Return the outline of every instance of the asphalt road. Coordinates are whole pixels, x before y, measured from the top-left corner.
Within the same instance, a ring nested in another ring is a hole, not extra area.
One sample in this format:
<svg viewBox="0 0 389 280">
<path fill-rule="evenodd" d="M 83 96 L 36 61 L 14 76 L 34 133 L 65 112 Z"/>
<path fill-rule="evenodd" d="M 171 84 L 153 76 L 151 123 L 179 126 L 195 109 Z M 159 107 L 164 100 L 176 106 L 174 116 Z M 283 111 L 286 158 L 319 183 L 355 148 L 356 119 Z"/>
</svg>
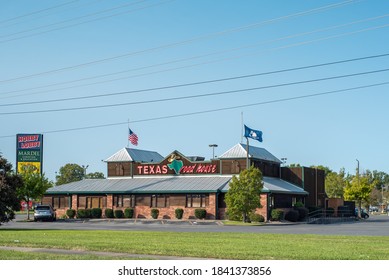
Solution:
<svg viewBox="0 0 389 280">
<path fill-rule="evenodd" d="M 365 220 L 332 224 L 308 224 L 300 223 L 296 224 L 286 223 L 268 224 L 261 226 L 225 226 L 218 222 L 208 221 L 203 222 L 171 221 L 163 224 L 159 221 L 149 220 L 116 220 L 118 221 L 98 220 L 83 221 L 77 220 L 72 221 L 40 222 L 24 222 L 25 216 L 18 216 L 15 221 L 1 225 L 0 230 L 3 229 L 39 229 L 80 230 L 115 230 L 138 231 L 203 232 L 236 232 L 259 233 L 301 234 L 339 235 L 382 236 L 389 236 L 389 216 L 383 215 L 372 215 L 369 219 Z"/>
</svg>

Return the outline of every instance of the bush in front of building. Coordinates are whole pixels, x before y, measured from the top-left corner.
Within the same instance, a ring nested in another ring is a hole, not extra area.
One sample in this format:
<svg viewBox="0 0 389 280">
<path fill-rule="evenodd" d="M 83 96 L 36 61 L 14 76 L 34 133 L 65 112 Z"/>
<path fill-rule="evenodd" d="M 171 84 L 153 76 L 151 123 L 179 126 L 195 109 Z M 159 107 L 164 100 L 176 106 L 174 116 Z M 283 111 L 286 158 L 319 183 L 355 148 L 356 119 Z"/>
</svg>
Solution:
<svg viewBox="0 0 389 280">
<path fill-rule="evenodd" d="M 184 210 L 182 208 L 178 208 L 176 209 L 175 210 L 175 217 L 178 219 L 182 219 Z"/>
<path fill-rule="evenodd" d="M 66 212 L 66 216 L 70 219 L 74 219 L 76 215 L 76 211 L 73 209 L 68 209 Z"/>
<path fill-rule="evenodd" d="M 205 209 L 195 209 L 195 217 L 198 219 L 205 219 L 206 215 L 206 213 L 207 213 Z"/>
<path fill-rule="evenodd" d="M 91 211 L 91 218 L 101 218 L 102 216 L 102 209 L 100 208 L 92 208 Z"/>
<path fill-rule="evenodd" d="M 77 217 L 81 219 L 90 218 L 91 216 L 91 210 L 89 209 L 78 209 L 77 212 Z"/>
<path fill-rule="evenodd" d="M 114 212 L 115 219 L 116 218 L 123 218 L 124 216 L 123 210 L 116 209 Z"/>
<path fill-rule="evenodd" d="M 151 210 L 151 215 L 153 219 L 157 219 L 159 215 L 159 210 L 154 208 L 152 209 Z"/>
<path fill-rule="evenodd" d="M 114 213 L 112 209 L 107 208 L 106 210 L 105 208 L 105 217 L 108 218 L 114 218 Z"/>
<path fill-rule="evenodd" d="M 260 223 L 265 222 L 265 220 L 264 216 L 261 215 L 256 213 L 251 213 L 249 217 L 251 222 L 256 222 Z"/>
<path fill-rule="evenodd" d="M 124 210 L 124 214 L 125 218 L 129 218 L 129 219 L 133 218 L 134 214 L 134 209 L 132 208 L 127 208 Z"/>
<path fill-rule="evenodd" d="M 296 207 L 295 210 L 298 211 L 299 215 L 299 221 L 304 221 L 307 217 L 309 213 L 309 210 L 307 208 L 303 207 Z"/>
<path fill-rule="evenodd" d="M 285 215 L 285 220 L 292 222 L 297 222 L 299 219 L 299 212 L 297 210 L 291 209 L 293 210 L 289 210 Z"/>
<path fill-rule="evenodd" d="M 271 212 L 271 219 L 274 221 L 279 221 L 283 219 L 284 215 L 284 211 L 280 209 L 273 209 Z"/>
</svg>

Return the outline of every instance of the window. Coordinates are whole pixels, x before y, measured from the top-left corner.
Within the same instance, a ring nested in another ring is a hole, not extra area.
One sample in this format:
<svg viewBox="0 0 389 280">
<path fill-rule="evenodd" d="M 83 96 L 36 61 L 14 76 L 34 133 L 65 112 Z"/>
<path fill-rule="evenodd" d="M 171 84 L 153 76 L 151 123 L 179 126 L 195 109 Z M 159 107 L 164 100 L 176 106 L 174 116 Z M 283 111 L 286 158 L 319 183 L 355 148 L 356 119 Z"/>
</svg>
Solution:
<svg viewBox="0 0 389 280">
<path fill-rule="evenodd" d="M 194 208 L 207 207 L 209 204 L 209 195 L 201 194 L 197 195 L 187 195 L 187 200 L 186 207 L 190 208 Z"/>
<path fill-rule="evenodd" d="M 53 196 L 53 203 L 52 205 L 54 209 L 56 209 L 67 208 L 69 203 L 69 198 L 65 196 Z"/>
<path fill-rule="evenodd" d="M 134 199 L 133 195 L 114 195 L 113 198 L 113 206 L 118 207 L 123 207 L 127 208 L 134 207 Z"/>
<path fill-rule="evenodd" d="M 78 207 L 81 208 L 103 208 L 107 207 L 107 201 L 106 197 L 100 196 L 79 196 L 78 199 Z"/>
<path fill-rule="evenodd" d="M 138 206 L 149 206 L 150 208 L 151 204 L 151 196 L 149 195 L 137 195 L 135 198 L 135 205 Z"/>
<path fill-rule="evenodd" d="M 151 200 L 151 207 L 162 208 L 169 207 L 169 196 L 167 195 L 152 195 Z"/>
<path fill-rule="evenodd" d="M 118 176 L 124 176 L 124 168 L 122 164 L 116 164 L 115 169 L 115 175 Z"/>
</svg>

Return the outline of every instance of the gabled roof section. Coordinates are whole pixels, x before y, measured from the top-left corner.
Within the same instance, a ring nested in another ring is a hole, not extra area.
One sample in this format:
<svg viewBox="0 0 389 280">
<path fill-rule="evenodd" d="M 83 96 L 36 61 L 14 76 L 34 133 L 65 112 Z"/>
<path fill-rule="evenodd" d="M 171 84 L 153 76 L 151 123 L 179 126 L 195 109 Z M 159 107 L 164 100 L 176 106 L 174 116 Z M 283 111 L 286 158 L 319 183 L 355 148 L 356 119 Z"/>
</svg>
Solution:
<svg viewBox="0 0 389 280">
<path fill-rule="evenodd" d="M 259 159 L 277 163 L 282 163 L 281 161 L 269 152 L 266 149 L 253 146 L 249 146 L 249 157 L 255 159 Z M 234 159 L 241 158 L 246 158 L 247 155 L 246 150 L 247 145 L 239 143 L 217 158 L 221 159 L 225 159 L 234 158 Z"/>
<path fill-rule="evenodd" d="M 159 153 L 152 151 L 143 150 L 127 148 L 123 148 L 105 160 L 105 162 L 144 162 L 149 163 L 153 162 L 153 163 L 162 161 L 164 159 Z"/>
</svg>

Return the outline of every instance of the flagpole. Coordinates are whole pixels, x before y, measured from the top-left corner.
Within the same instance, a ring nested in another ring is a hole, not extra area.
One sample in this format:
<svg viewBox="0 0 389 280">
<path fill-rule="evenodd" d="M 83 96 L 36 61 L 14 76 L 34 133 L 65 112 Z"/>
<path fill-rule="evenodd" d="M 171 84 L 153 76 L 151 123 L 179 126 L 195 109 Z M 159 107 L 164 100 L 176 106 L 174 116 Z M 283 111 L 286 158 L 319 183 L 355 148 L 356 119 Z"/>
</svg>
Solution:
<svg viewBox="0 0 389 280">
<path fill-rule="evenodd" d="M 131 147 L 130 146 L 129 131 L 130 129 L 129 124 L 130 120 L 128 118 L 128 123 L 127 138 L 128 141 L 127 148 Z"/>
<path fill-rule="evenodd" d="M 247 136 L 246 138 L 247 142 L 246 151 L 246 169 L 250 168 L 249 167 L 249 140 Z"/>
<path fill-rule="evenodd" d="M 243 112 L 241 112 L 241 143 L 243 143 Z"/>
</svg>

